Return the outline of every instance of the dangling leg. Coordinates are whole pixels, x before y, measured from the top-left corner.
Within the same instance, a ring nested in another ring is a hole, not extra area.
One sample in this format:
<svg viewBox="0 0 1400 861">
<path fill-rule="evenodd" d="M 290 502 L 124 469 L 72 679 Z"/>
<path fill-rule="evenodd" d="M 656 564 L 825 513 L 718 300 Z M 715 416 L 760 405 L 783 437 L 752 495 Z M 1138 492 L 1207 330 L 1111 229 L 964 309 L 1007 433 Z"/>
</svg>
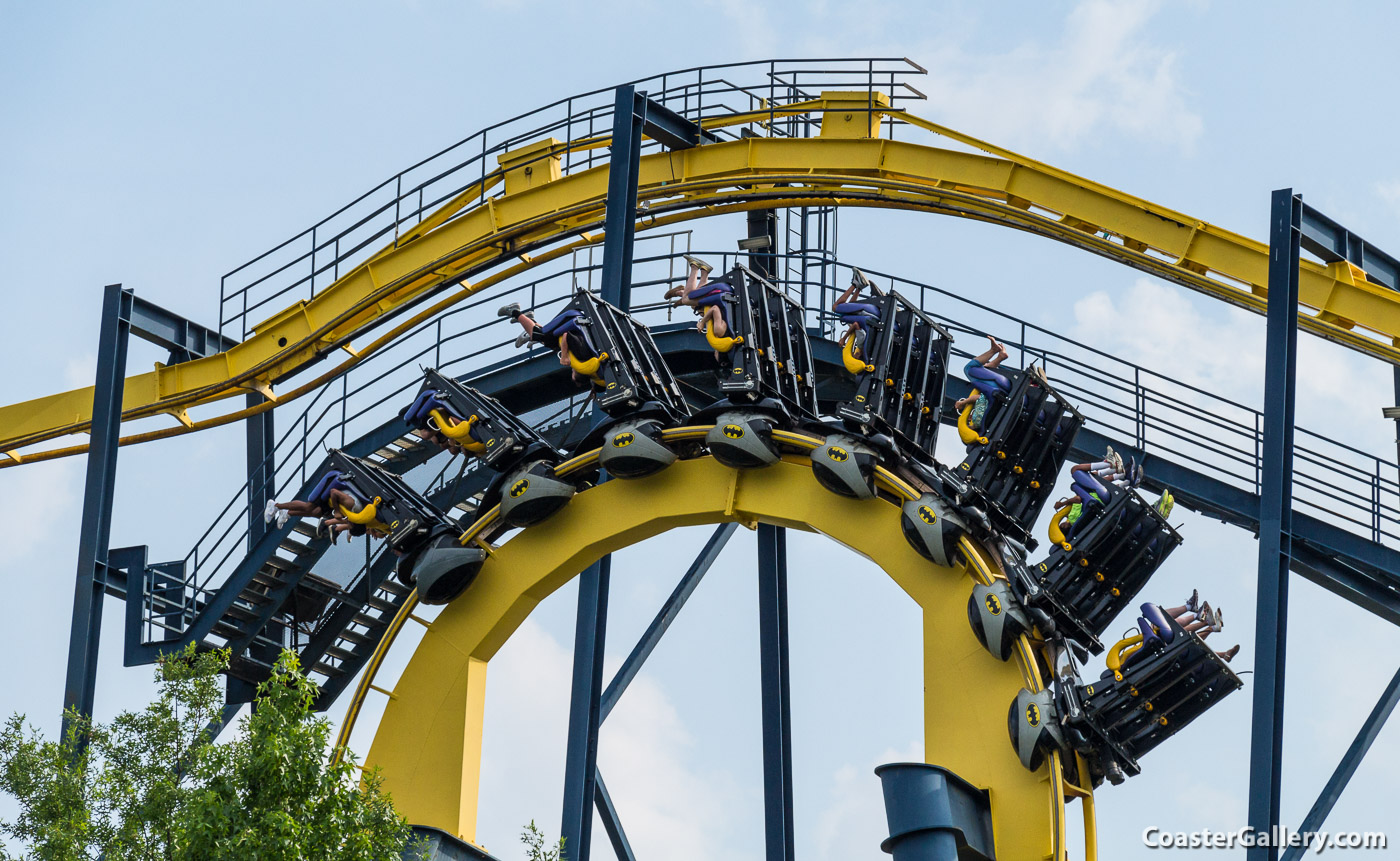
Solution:
<svg viewBox="0 0 1400 861">
<path fill-rule="evenodd" d="M 985 368 L 992 369 L 996 368 L 1009 356 L 1003 344 L 991 336 L 988 336 L 994 347 L 996 354 L 983 364 Z"/>
<path fill-rule="evenodd" d="M 686 298 L 687 294 L 704 286 L 709 282 L 709 270 L 700 266 L 700 261 L 694 258 L 686 258 L 690 261 L 687 279 L 684 285 L 676 285 L 670 288 L 664 295 L 664 299 L 676 299 L 678 305 L 694 305 L 694 302 Z"/>
<path fill-rule="evenodd" d="M 533 312 L 522 312 L 519 303 L 511 303 L 498 309 L 498 316 L 512 319 L 520 325 L 524 331 L 515 339 L 514 344 L 516 348 L 521 347 L 533 340 L 536 340 L 535 333 L 540 327 L 533 317 Z"/>
</svg>

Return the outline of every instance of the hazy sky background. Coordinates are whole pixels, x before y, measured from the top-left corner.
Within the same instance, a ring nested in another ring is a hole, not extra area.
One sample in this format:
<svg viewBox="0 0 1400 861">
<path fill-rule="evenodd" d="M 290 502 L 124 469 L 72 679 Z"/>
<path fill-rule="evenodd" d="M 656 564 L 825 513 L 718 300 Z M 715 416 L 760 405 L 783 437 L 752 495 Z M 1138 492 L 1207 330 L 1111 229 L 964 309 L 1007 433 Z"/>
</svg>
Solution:
<svg viewBox="0 0 1400 861">
<path fill-rule="evenodd" d="M 1384 4 L 1080 2 L 1076 4 L 645 2 L 538 4 L 520 2 L 43 4 L 0 1 L 0 253 L 6 264 L 0 354 L 8 363 L 0 403 L 92 383 L 101 285 L 119 280 L 147 298 L 201 321 L 214 318 L 219 275 L 297 232 L 401 168 L 481 127 L 572 93 L 689 65 L 784 56 L 907 56 L 929 69 L 916 113 L 1248 236 L 1265 239 L 1269 191 L 1288 186 L 1392 254 L 1400 247 L 1400 169 L 1394 158 L 1397 13 Z M 604 728 L 599 762 L 640 857 L 761 858 L 761 784 L 752 535 L 742 529 Z M 798 843 L 804 859 L 875 858 L 885 831 L 875 764 L 921 755 L 919 616 L 904 594 L 866 561 L 815 536 L 793 534 L 791 603 Z M 947 287 L 1243 403 L 1261 404 L 1263 319 L 1057 244 L 976 223 L 851 210 L 841 216 L 841 257 Z M 0 712 L 22 711 L 49 732 L 58 728 L 84 465 L 75 459 L 0 471 L 0 574 L 7 588 L 0 642 L 7 649 Z M 557 830 L 575 591 L 567 587 L 547 600 L 491 664 L 480 841 L 501 858 L 516 858 L 518 828 L 530 818 Z M 1296 577 L 1290 619 L 1284 821 L 1297 826 L 1400 659 L 1400 632 Z M 1237 828 L 1245 823 L 1250 691 L 1248 686 L 1143 761 L 1144 774 L 1098 795 L 1104 857 L 1138 857 L 1142 829 Z M 122 450 L 112 545 L 150 544 L 153 559 L 180 558 L 243 479 L 243 433 L 234 427 Z M 1184 543 L 1142 597 L 1175 604 L 1197 587 L 1227 614 L 1217 645 L 1245 644 L 1236 667 L 1251 667 L 1256 543 L 1249 534 L 1182 512 Z M 1305 337 L 1299 388 L 1299 421 L 1394 460 L 1394 428 L 1378 412 L 1392 401 L 1388 368 Z M 624 552 L 615 565 L 608 659 L 619 664 L 708 532 L 693 529 Z M 1328 829 L 1382 830 L 1394 821 L 1400 730 L 1386 728 L 1328 822 Z M 98 698 L 100 717 L 147 701 L 150 668 L 121 668 L 121 604 L 108 601 Z M 698 229 L 726 248 L 744 227 L 733 216 Z M 133 345 L 132 373 L 162 356 Z"/>
</svg>

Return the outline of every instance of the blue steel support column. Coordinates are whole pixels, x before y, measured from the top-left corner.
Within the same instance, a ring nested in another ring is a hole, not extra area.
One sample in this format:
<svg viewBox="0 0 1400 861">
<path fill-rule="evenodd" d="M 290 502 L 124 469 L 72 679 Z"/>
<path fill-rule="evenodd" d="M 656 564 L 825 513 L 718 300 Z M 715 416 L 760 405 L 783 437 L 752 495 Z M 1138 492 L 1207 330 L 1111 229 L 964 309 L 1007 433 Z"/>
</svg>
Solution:
<svg viewBox="0 0 1400 861">
<path fill-rule="evenodd" d="M 110 536 L 110 519 L 114 490 L 133 292 L 115 284 L 105 286 L 102 312 L 89 449 L 64 700 L 64 709 L 71 708 L 90 716 L 94 701 L 97 663 Z M 139 601 L 140 572 L 133 572 L 130 589 L 136 589 Z"/>
<path fill-rule="evenodd" d="M 603 664 L 610 566 L 610 556 L 606 556 L 580 574 L 561 830 L 568 861 L 589 861 L 594 802 L 597 791 L 597 740 L 602 711 Z M 625 310 L 629 305 L 640 150 L 644 109 L 631 85 L 616 90 L 613 135 L 610 150 L 608 194 L 605 215 L 605 242 L 600 294 L 603 299 Z"/>
<path fill-rule="evenodd" d="M 785 529 L 761 523 L 758 529 L 761 686 L 766 857 L 767 861 L 791 861 L 794 856 L 793 799 L 791 764 L 790 692 L 788 658 L 786 540 Z"/>
<path fill-rule="evenodd" d="M 633 86 L 627 85 L 616 89 L 613 132 L 610 148 L 608 188 L 605 215 L 605 240 L 600 292 L 601 298 L 625 311 L 629 308 L 639 174 L 640 151 L 646 108 L 646 99 L 637 95 Z"/>
<path fill-rule="evenodd" d="M 267 529 L 262 514 L 267 501 L 273 497 L 274 489 L 272 479 L 275 465 L 272 456 L 275 440 L 273 420 L 273 411 L 269 410 L 253 415 L 246 420 L 246 442 L 249 514 L 248 547 L 251 551 Z M 246 407 L 253 408 L 263 403 L 264 397 L 260 394 L 249 394 L 246 399 Z"/>
<path fill-rule="evenodd" d="M 597 747 L 601 708 L 603 664 L 610 565 L 610 557 L 606 556 L 584 570 L 580 577 L 568 735 L 561 835 L 565 840 L 565 854 L 569 861 L 587 861 L 590 854 L 593 800 L 597 790 Z"/>
<path fill-rule="evenodd" d="M 574 628 L 574 683 L 568 710 L 568 749 L 564 759 L 564 819 L 559 831 L 564 838 L 564 853 L 569 861 L 588 861 L 594 827 L 594 798 L 598 789 L 598 725 L 602 723 L 603 649 L 608 631 L 608 580 L 613 558 L 607 555 L 578 574 L 578 616 Z M 631 252 L 637 216 L 637 178 L 641 152 L 641 124 L 636 87 L 619 87 L 613 111 L 613 137 L 608 160 L 608 206 L 603 217 L 602 299 L 626 311 L 631 296 Z"/>
<path fill-rule="evenodd" d="M 1301 244 L 1301 199 L 1286 189 L 1273 192 L 1271 216 L 1262 479 L 1260 500 L 1256 653 L 1253 702 L 1249 802 L 1249 824 L 1258 834 L 1269 833 L 1279 824 L 1288 582 L 1291 551 L 1291 518 L 1299 260 Z M 1277 846 L 1251 846 L 1247 854 L 1248 861 L 1277 861 Z"/>
</svg>

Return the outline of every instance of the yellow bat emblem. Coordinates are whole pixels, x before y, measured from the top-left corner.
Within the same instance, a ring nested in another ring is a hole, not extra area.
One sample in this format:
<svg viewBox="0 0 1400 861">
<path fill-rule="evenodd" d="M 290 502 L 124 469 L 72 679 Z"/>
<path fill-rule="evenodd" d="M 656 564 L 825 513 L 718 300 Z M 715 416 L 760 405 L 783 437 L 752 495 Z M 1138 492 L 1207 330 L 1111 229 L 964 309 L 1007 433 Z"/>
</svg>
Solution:
<svg viewBox="0 0 1400 861">
<path fill-rule="evenodd" d="M 937 523 L 937 517 L 936 512 L 930 507 L 926 505 L 919 507 L 919 516 L 924 522 L 931 525 Z"/>
<path fill-rule="evenodd" d="M 630 432 L 625 432 L 615 436 L 612 441 L 612 445 L 615 447 L 625 447 L 631 444 L 634 439 L 634 434 Z"/>
<path fill-rule="evenodd" d="M 1026 714 L 1027 723 L 1032 727 L 1036 727 L 1040 724 L 1041 716 L 1038 705 L 1034 703 L 1030 703 L 1027 707 Z"/>
<path fill-rule="evenodd" d="M 828 452 L 828 457 L 835 462 L 845 462 L 849 457 L 848 453 L 843 448 L 832 446 Z"/>
<path fill-rule="evenodd" d="M 744 431 L 742 427 L 734 424 L 728 424 L 723 427 L 723 432 L 726 437 L 733 439 L 738 439 L 744 437 Z"/>
<path fill-rule="evenodd" d="M 985 596 L 984 604 L 992 615 L 998 616 L 1002 613 L 1002 608 L 998 598 L 995 594 L 989 593 Z"/>
<path fill-rule="evenodd" d="M 528 479 L 522 479 L 513 484 L 510 490 L 510 497 L 515 498 L 520 496 L 527 491 L 529 484 Z"/>
</svg>

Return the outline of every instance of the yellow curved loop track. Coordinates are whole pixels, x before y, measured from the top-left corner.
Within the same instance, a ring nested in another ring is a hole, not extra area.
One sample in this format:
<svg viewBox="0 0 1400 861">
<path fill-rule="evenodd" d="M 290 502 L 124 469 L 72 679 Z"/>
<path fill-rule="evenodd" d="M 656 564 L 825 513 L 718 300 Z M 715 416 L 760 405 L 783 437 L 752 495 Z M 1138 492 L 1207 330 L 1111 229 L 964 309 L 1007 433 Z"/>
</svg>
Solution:
<svg viewBox="0 0 1400 861">
<path fill-rule="evenodd" d="M 814 138 L 746 138 L 642 157 L 638 198 L 647 206 L 639 230 L 732 211 L 802 205 L 864 206 L 923 211 L 984 221 L 1056 239 L 1257 312 L 1266 307 L 1267 245 L 937 125 L 876 99 L 875 116 L 861 137 L 832 122 L 841 132 Z M 224 353 L 135 375 L 125 382 L 124 420 L 168 414 L 184 420 L 176 426 L 124 437 L 124 444 L 184 433 L 240 419 L 259 408 L 236 410 L 193 422 L 184 415 L 189 408 L 252 391 L 263 392 L 392 319 L 395 324 L 326 373 L 275 396 L 282 404 L 319 387 L 418 324 L 486 286 L 600 239 L 608 172 L 607 164 L 514 189 L 502 168 L 471 186 L 392 245 L 376 253 L 308 301 L 300 301 L 258 324 L 248 339 Z M 1391 362 L 1400 364 L 1400 294 L 1369 282 L 1362 271 L 1346 263 L 1327 266 L 1302 262 L 1300 324 L 1306 330 Z M 81 453 L 85 443 L 33 451 L 29 448 L 90 428 L 92 392 L 88 387 L 0 408 L 0 466 Z M 762 122 L 789 116 L 823 117 L 851 109 L 855 95 L 863 106 L 871 95 L 828 92 L 818 99 L 705 120 L 708 129 Z M 877 137 L 884 115 L 976 152 Z M 572 143 L 573 149 L 605 147 L 608 138 Z M 470 282 L 492 268 L 488 279 Z"/>
<path fill-rule="evenodd" d="M 761 522 L 823 534 L 876 562 L 923 611 L 925 758 L 990 791 L 998 857 L 1050 859 L 1065 858 L 1065 792 L 1072 791 L 1084 798 L 1087 823 L 1092 827 L 1092 795 L 1064 784 L 1057 756 L 1033 773 L 1022 768 L 1007 736 L 1006 711 L 1022 686 L 1038 691 L 1042 685 L 1032 645 L 1023 639 L 1012 661 L 998 661 L 977 643 L 965 619 L 970 577 L 985 583 L 998 574 L 992 561 L 973 543 L 965 540 L 966 571 L 940 567 L 918 555 L 902 537 L 898 503 L 918 494 L 901 480 L 883 470 L 878 480 L 885 497 L 862 501 L 832 495 L 817 486 L 806 457 L 792 456 L 763 470 L 732 470 L 707 457 L 682 461 L 647 479 L 610 481 L 579 493 L 561 512 L 494 549 L 473 584 L 432 622 L 393 689 L 366 759 L 366 767 L 380 767 L 399 810 L 415 823 L 436 826 L 471 841 L 475 838 L 487 669 L 489 662 L 538 603 L 599 557 L 675 528 L 732 521 L 751 525 Z M 401 610 L 356 691 L 341 731 L 340 744 L 348 739 L 384 654 L 414 607 L 412 599 Z M 562 465 L 560 473 L 583 469 L 597 459 L 595 451 Z M 492 510 L 462 536 L 467 544 L 496 519 Z M 820 440 L 787 433 L 777 442 L 811 448 Z M 681 428 L 666 434 L 673 440 L 693 437 L 707 428 Z"/>
</svg>

